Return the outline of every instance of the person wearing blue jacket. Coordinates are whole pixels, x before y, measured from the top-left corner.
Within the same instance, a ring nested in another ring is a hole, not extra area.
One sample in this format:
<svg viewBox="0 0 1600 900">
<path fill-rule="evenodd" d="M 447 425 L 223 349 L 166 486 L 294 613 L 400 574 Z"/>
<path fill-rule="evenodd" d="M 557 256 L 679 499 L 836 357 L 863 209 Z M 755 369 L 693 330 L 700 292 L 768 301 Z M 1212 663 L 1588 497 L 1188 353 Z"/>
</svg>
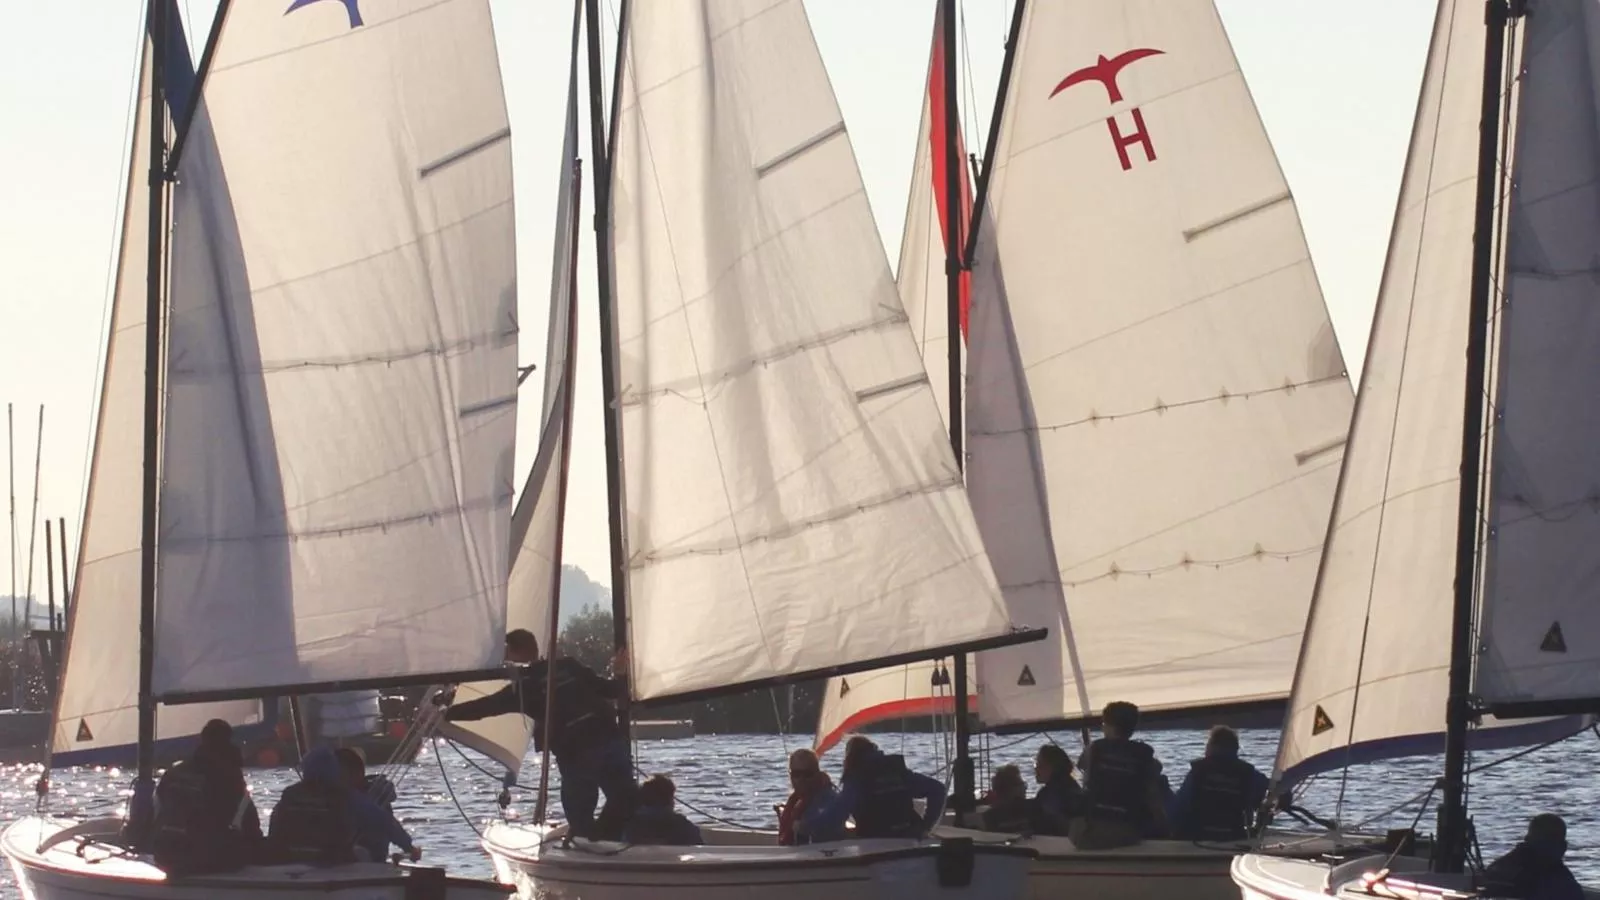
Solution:
<svg viewBox="0 0 1600 900">
<path fill-rule="evenodd" d="M 335 752 L 349 795 L 349 811 L 355 834 L 355 845 L 358 851 L 363 851 L 370 861 L 381 862 L 387 859 L 391 842 L 414 861 L 421 860 L 421 848 L 416 846 L 391 809 L 374 797 L 370 790 L 365 770 L 365 761 L 358 752 L 350 748 L 339 748 Z"/>
<path fill-rule="evenodd" d="M 900 754 L 884 754 L 873 741 L 863 736 L 856 736 L 847 741 L 840 792 L 833 800 L 796 823 L 797 835 L 835 831 L 843 827 L 847 819 L 855 819 L 855 838 L 917 838 L 927 833 L 940 819 L 946 800 L 945 786 L 935 779 L 909 770 Z M 913 804 L 917 798 L 926 801 L 925 813 L 919 817 Z"/>
<path fill-rule="evenodd" d="M 1227 726 L 1216 726 L 1210 732 L 1204 756 L 1192 762 L 1190 770 L 1176 794 L 1170 816 L 1176 838 L 1185 840 L 1229 842 L 1246 839 L 1255 814 L 1262 805 L 1269 787 L 1268 778 L 1249 763 L 1239 758 L 1239 740 L 1236 732 Z"/>
</svg>

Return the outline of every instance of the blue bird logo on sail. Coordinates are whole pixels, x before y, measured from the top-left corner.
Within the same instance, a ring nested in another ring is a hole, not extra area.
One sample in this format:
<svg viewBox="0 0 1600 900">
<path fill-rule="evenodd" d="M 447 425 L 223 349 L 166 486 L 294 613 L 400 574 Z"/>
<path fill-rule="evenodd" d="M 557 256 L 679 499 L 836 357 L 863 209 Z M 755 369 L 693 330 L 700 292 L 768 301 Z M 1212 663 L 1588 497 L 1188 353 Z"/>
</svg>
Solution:
<svg viewBox="0 0 1600 900">
<path fill-rule="evenodd" d="M 359 8 L 359 0 L 336 0 L 343 4 L 347 13 L 351 29 L 362 26 L 363 22 Z M 285 15 L 320 1 L 318 0 L 293 0 L 286 10 Z"/>
</svg>

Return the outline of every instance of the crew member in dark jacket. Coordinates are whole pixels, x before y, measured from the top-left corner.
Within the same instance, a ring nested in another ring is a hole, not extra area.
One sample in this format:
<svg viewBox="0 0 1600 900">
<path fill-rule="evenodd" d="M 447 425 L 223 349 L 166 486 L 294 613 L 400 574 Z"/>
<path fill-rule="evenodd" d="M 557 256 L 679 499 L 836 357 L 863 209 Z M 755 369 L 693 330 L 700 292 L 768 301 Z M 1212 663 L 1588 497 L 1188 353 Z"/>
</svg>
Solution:
<svg viewBox="0 0 1600 900">
<path fill-rule="evenodd" d="M 1497 895 L 1522 900 L 1584 900 L 1584 891 L 1564 863 L 1564 856 L 1567 849 L 1566 824 L 1559 815 L 1547 813 L 1535 816 L 1530 822 L 1524 840 L 1508 853 L 1488 866 L 1485 873 L 1489 888 Z"/>
<path fill-rule="evenodd" d="M 268 841 L 275 861 L 333 865 L 355 862 L 356 829 L 350 811 L 350 794 L 333 751 L 324 746 L 309 751 L 301 761 L 301 780 L 284 789 L 269 818 Z"/>
<path fill-rule="evenodd" d="M 1138 708 L 1131 703 L 1116 701 L 1107 705 L 1102 712 L 1103 737 L 1092 742 L 1079 762 L 1085 778 L 1085 802 L 1081 817 L 1074 819 L 1070 834 L 1074 844 L 1083 849 L 1105 849 L 1137 843 L 1147 837 L 1166 833 L 1167 825 L 1160 766 L 1150 745 L 1132 738 L 1138 724 Z"/>
<path fill-rule="evenodd" d="M 624 833 L 623 840 L 630 844 L 649 845 L 696 845 L 702 843 L 701 831 L 696 825 L 674 809 L 675 784 L 669 777 L 656 774 L 641 784 L 637 794 L 637 805 Z"/>
<path fill-rule="evenodd" d="M 612 701 L 621 697 L 622 686 L 568 657 L 557 658 L 553 664 L 555 694 L 552 721 L 545 722 L 547 681 L 553 666 L 541 658 L 538 643 L 532 632 L 517 628 L 506 635 L 506 661 L 523 666 L 516 681 L 494 694 L 451 707 L 446 714 L 447 721 L 472 721 L 518 712 L 532 719 L 535 749 L 549 748 L 556 761 L 560 775 L 560 800 L 572 835 L 617 840 L 632 811 L 636 791 L 626 739 L 618 723 Z M 603 791 L 607 805 L 596 823 L 595 810 Z"/>
<path fill-rule="evenodd" d="M 1239 759 L 1239 741 L 1237 733 L 1227 726 L 1216 726 L 1210 732 L 1204 756 L 1191 762 L 1191 768 L 1176 795 L 1172 816 L 1174 836 L 1180 839 L 1202 841 L 1236 841 L 1246 839 L 1255 814 L 1262 806 L 1269 784 L 1267 777 L 1246 761 Z"/>
<path fill-rule="evenodd" d="M 795 826 L 798 833 L 835 832 L 853 817 L 856 838 L 921 837 L 938 822 L 946 800 L 944 785 L 935 779 L 908 770 L 901 755 L 884 754 L 868 737 L 856 736 L 847 741 L 840 791 L 835 800 Z M 926 812 L 918 818 L 913 803 L 918 798 L 926 802 Z"/>
<path fill-rule="evenodd" d="M 167 770 L 156 788 L 152 848 L 157 866 L 171 876 L 231 871 L 257 861 L 261 857 L 263 840 L 258 814 L 245 784 L 240 751 L 232 742 L 232 728 L 226 721 L 213 719 L 203 727 L 199 744 L 190 757 Z"/>
<path fill-rule="evenodd" d="M 1069 833 L 1071 820 L 1082 813 L 1084 805 L 1084 792 L 1073 776 L 1073 765 L 1067 752 L 1057 744 L 1047 743 L 1040 747 L 1035 759 L 1035 777 L 1041 787 L 1031 802 L 1033 833 L 1044 835 L 1064 836 Z"/>
</svg>

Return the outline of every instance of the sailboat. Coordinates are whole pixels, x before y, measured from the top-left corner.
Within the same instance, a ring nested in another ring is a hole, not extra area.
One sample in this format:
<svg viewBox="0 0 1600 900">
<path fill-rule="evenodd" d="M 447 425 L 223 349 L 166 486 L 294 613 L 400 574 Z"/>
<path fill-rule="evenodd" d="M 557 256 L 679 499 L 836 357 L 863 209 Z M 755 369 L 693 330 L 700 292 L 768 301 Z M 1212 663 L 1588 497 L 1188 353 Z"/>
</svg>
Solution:
<svg viewBox="0 0 1600 900">
<path fill-rule="evenodd" d="M 585 0 L 604 397 L 615 611 L 632 705 L 669 703 L 1043 638 L 1008 621 L 941 426 L 935 399 L 890 276 L 844 124 L 800 0 L 712 0 L 622 5 L 610 136 L 601 107 L 599 3 Z M 868 839 L 795 847 L 777 847 L 775 833 L 704 828 L 704 846 L 633 846 L 575 838 L 535 818 L 533 823 L 495 822 L 482 835 L 497 872 L 524 895 L 581 898 L 883 897 L 1018 897 L 1032 853 L 997 842 Z M 567 156 L 576 152 L 576 72 L 568 106 Z M 570 218 L 555 231 L 571 238 Z"/>
<path fill-rule="evenodd" d="M 515 259 L 509 133 L 487 0 L 222 3 L 197 68 L 190 63 L 175 0 L 151 0 L 140 58 L 138 100 L 109 337 L 77 576 L 52 744 L 59 756 L 136 743 L 139 768 L 128 825 L 148 823 L 157 743 L 188 740 L 210 719 L 261 725 L 261 697 L 491 678 L 502 669 L 516 371 Z M 10 824 L 0 846 L 29 898 L 263 896 L 492 898 L 508 893 L 500 883 L 375 862 L 326 867 L 283 865 L 173 880 L 121 839 L 122 818 L 74 820 L 50 815 L 43 781 L 40 813 Z"/>
<path fill-rule="evenodd" d="M 1592 601 L 1594 416 L 1581 385 L 1595 377 L 1593 249 L 1600 234 L 1600 155 L 1595 147 L 1599 10 L 1591 0 L 1488 1 L 1440 0 L 1351 436 L 1276 767 L 1276 791 L 1293 791 L 1313 774 L 1396 757 L 1444 753 L 1434 857 L 1356 855 L 1333 864 L 1252 853 L 1236 860 L 1232 876 L 1249 900 L 1349 896 L 1469 896 L 1476 889 L 1464 866 L 1470 842 L 1466 805 L 1469 752 L 1551 743 L 1585 728 L 1600 709 L 1600 674 L 1591 637 L 1599 626 Z"/>
<path fill-rule="evenodd" d="M 929 315 L 928 323 L 966 320 L 965 391 L 951 390 L 952 406 L 964 406 L 968 491 L 1012 618 L 1055 635 L 1044 643 L 975 653 L 971 687 L 955 673 L 949 693 L 959 727 L 972 697 L 984 727 L 1010 733 L 1089 728 L 1108 701 L 1130 701 L 1142 708 L 1141 727 L 1225 722 L 1279 713 L 1289 692 L 1354 398 L 1292 198 L 1214 5 L 1210 0 L 1024 3 L 1015 5 L 1006 58 L 962 260 L 970 271 L 969 305 L 960 317 Z M 1035 836 L 1021 842 L 1040 851 L 1030 883 L 1031 896 L 1157 897 L 1181 883 L 1188 896 L 1225 897 L 1234 892 L 1227 870 L 1238 847 L 1158 840 L 1112 851 L 1081 852 L 1066 838 Z M 915 177 L 934 177 L 933 190 L 916 183 L 899 277 L 902 292 L 926 291 L 943 254 L 938 212 L 938 96 L 932 79 Z M 830 684 L 818 740 L 822 746 L 939 688 L 926 673 L 880 681 L 908 686 L 920 696 L 880 696 L 865 679 Z M 1330 845 L 1311 840 L 1295 852 L 1317 854 Z M 979 838 L 981 833 L 949 828 L 939 833 Z M 951 365 L 929 352 L 929 368 Z"/>
</svg>

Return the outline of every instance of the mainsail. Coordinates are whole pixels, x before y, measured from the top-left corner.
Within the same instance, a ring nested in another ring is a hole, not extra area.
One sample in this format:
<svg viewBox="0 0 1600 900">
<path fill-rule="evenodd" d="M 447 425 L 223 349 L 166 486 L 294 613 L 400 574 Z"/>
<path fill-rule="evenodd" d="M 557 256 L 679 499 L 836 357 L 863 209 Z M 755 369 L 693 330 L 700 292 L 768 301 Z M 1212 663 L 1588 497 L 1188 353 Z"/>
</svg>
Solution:
<svg viewBox="0 0 1600 900">
<path fill-rule="evenodd" d="M 947 206 L 946 197 L 946 128 L 957 128 L 958 149 L 962 141 L 959 121 L 947 121 L 942 33 L 936 16 L 922 111 L 896 278 L 897 288 L 942 415 L 948 423 L 948 330 L 946 265 Z M 953 685 L 935 676 L 942 671 L 948 677 L 950 660 L 916 662 L 891 670 L 861 674 L 846 681 L 830 678 L 823 695 L 815 741 L 817 752 L 825 752 L 850 732 L 880 721 L 954 714 Z M 954 162 L 960 169 L 963 235 L 970 217 L 972 196 L 964 150 L 959 150 Z M 962 273 L 962 302 L 970 296 L 970 273 Z"/>
<path fill-rule="evenodd" d="M 1277 763 L 1280 787 L 1350 763 L 1443 751 L 1462 440 L 1467 314 L 1478 162 L 1477 145 L 1485 22 L 1480 3 L 1440 0 L 1348 446 Z M 1508 723 L 1487 716 L 1468 738 L 1478 748 L 1539 742 L 1581 727 L 1574 719 Z M 1551 482 L 1529 481 L 1511 444 L 1528 432 L 1496 423 L 1497 491 L 1513 484 L 1549 488 L 1543 502 L 1565 502 L 1573 485 L 1557 470 Z M 1511 300 L 1535 278 L 1529 264 L 1541 245 L 1557 252 L 1553 265 L 1589 266 L 1589 262 L 1544 241 L 1550 230 L 1529 231 L 1530 211 L 1512 210 L 1514 258 L 1523 260 L 1522 281 L 1509 286 Z M 1571 23 L 1574 5 L 1554 3 L 1526 20 L 1549 44 Z M 1553 327 L 1573 327 L 1572 341 L 1588 338 L 1575 319 L 1560 321 L 1557 309 L 1576 310 L 1568 298 L 1540 291 L 1528 298 Z M 1559 87 L 1551 94 L 1533 93 L 1531 126 L 1566 127 L 1550 114 L 1594 116 L 1566 109 Z M 1560 152 L 1573 154 L 1564 171 L 1537 173 L 1533 191 L 1574 184 L 1579 145 L 1567 144 Z M 1540 534 L 1558 544 L 1564 566 L 1590 564 L 1588 547 L 1574 555 L 1572 538 L 1559 529 Z M 1537 367 L 1527 386 L 1539 394 L 1521 427 L 1540 427 L 1553 395 L 1539 389 Z M 1528 573 L 1506 568 L 1503 553 L 1494 576 L 1501 592 Z M 1587 431 L 1549 449 L 1581 454 Z M 1502 332 L 1502 352 L 1518 352 L 1516 328 Z M 1560 363 L 1592 365 L 1580 352 L 1562 351 Z M 1536 604 L 1552 603 L 1517 591 L 1518 602 Z M 1495 511 L 1504 516 L 1508 498 L 1496 498 Z M 1574 219 L 1565 225 L 1594 228 Z M 1503 367 L 1519 360 L 1502 356 Z"/>
<path fill-rule="evenodd" d="M 534 462 L 512 517 L 513 551 L 507 597 L 507 627 L 526 629 L 537 635 L 543 652 L 554 652 L 558 635 L 550 630 L 550 606 L 559 599 L 551 590 L 561 563 L 558 545 L 562 512 L 562 483 L 569 476 L 565 449 L 566 411 L 572 400 L 577 369 L 567 350 L 575 323 L 571 316 L 576 297 L 576 250 L 579 238 L 581 194 L 577 169 L 579 148 L 578 111 L 578 54 L 582 3 L 575 4 L 571 59 L 554 237 L 540 435 Z M 442 725 L 444 733 L 494 758 L 514 781 L 532 739 L 532 721 L 519 712 L 476 721 Z M 475 682 L 457 687 L 457 703 L 502 690 L 502 682 Z"/>
<path fill-rule="evenodd" d="M 1027 5 L 1015 55 L 974 258 L 967 391 L 970 496 L 1013 619 L 1053 632 L 1045 643 L 977 655 L 980 713 L 988 726 L 1062 724 L 1092 716 L 1107 702 L 1125 699 L 1155 713 L 1281 701 L 1289 689 L 1353 399 L 1291 195 L 1211 0 L 1063 0 Z"/>
<path fill-rule="evenodd" d="M 229 8 L 174 191 L 154 674 L 155 694 L 168 701 L 260 693 L 330 682 L 374 682 L 486 669 L 501 664 L 508 562 L 515 410 L 516 294 L 509 133 L 487 0 L 403 0 L 384 4 L 236 4 Z"/>
<path fill-rule="evenodd" d="M 142 438 L 145 369 L 149 146 L 151 46 L 147 38 L 141 53 L 139 97 L 135 114 L 112 310 L 72 608 L 68 620 L 68 644 L 59 684 L 51 747 L 53 763 L 64 766 L 124 761 L 137 739 L 141 503 L 139 491 L 144 465 Z M 237 725 L 262 721 L 262 704 L 253 700 L 176 707 L 158 716 L 157 739 L 174 740 L 196 734 L 208 719 L 219 717 Z M 164 42 L 169 51 L 163 74 L 173 115 L 181 114 L 179 99 L 191 95 L 193 76 L 174 0 L 166 18 L 175 33 Z"/>
<path fill-rule="evenodd" d="M 914 656 L 1008 635 L 1011 629 L 940 423 L 936 401 L 888 269 L 849 140 L 800 0 L 707 0 L 699 4 L 635 3 L 626 31 L 612 202 L 624 472 L 632 687 L 636 698 L 659 700 Z"/>
</svg>

